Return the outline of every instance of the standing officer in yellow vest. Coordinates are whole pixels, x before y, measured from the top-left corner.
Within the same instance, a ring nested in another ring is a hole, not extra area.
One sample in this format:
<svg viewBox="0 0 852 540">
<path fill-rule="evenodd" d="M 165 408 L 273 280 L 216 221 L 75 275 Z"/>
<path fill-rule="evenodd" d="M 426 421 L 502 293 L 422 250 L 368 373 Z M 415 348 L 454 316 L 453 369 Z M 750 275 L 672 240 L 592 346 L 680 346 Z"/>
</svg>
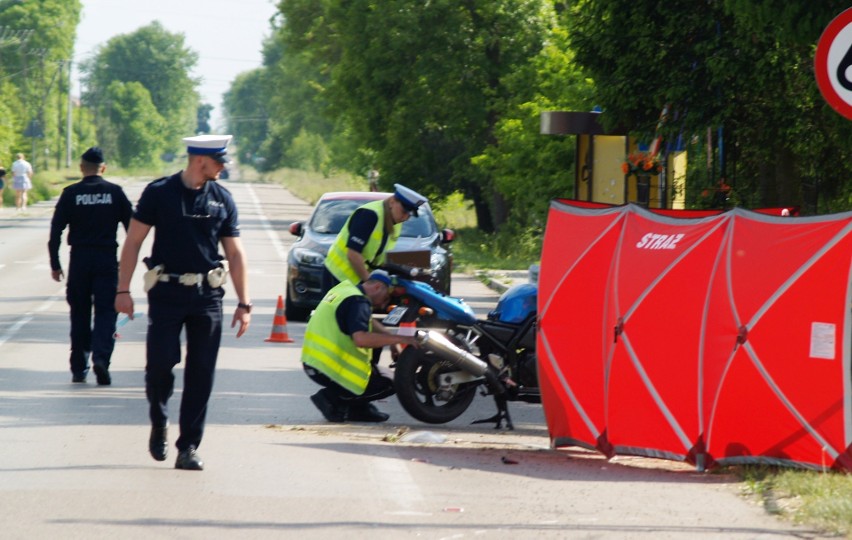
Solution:
<svg viewBox="0 0 852 540">
<path fill-rule="evenodd" d="M 372 319 L 372 307 L 384 307 L 388 302 L 391 279 L 384 270 L 375 270 L 359 286 L 344 280 L 327 293 L 316 309 L 306 328 L 301 358 L 305 372 L 313 381 L 324 387 L 310 398 L 326 419 L 331 422 L 355 421 L 366 422 L 383 422 L 390 416 L 378 410 L 371 402 L 392 395 L 394 391 L 392 379 L 382 374 L 371 362 L 371 349 L 396 344 L 416 345 L 415 337 L 392 334 L 379 322 Z"/>
<path fill-rule="evenodd" d="M 412 216 L 417 217 L 419 207 L 426 202 L 425 197 L 400 184 L 395 184 L 395 191 L 393 195 L 383 200 L 366 203 L 355 210 L 341 230 L 331 247 L 325 260 L 325 268 L 323 278 L 323 293 L 327 293 L 335 284 L 345 281 L 357 284 L 367 279 L 371 269 L 382 265 L 385 260 L 385 254 L 392 250 L 401 232 L 402 224 Z"/>
</svg>

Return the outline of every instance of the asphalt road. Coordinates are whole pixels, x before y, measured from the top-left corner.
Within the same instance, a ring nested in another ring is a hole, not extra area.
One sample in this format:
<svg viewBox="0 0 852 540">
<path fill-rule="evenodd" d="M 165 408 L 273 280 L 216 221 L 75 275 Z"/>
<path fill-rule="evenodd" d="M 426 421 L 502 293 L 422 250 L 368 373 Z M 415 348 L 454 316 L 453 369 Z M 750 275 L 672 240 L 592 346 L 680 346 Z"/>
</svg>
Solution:
<svg viewBox="0 0 852 540">
<path fill-rule="evenodd" d="M 37 204 L 24 216 L 7 208 L 0 210 L 0 535 L 4 538 L 454 538 L 815 538 L 817 534 L 770 517 L 758 504 L 741 496 L 734 478 L 698 473 L 688 466 L 638 458 L 606 459 L 581 449 L 550 449 L 543 411 L 539 405 L 511 404 L 516 431 L 501 431 L 470 421 L 493 414 L 493 401 L 480 396 L 461 418 L 444 426 L 425 425 L 408 417 L 393 397 L 379 404 L 392 418 L 384 425 L 326 423 L 307 398 L 317 387 L 303 375 L 298 359 L 305 324 L 289 322 L 286 327 L 293 344 L 267 343 L 279 295 L 284 294 L 286 252 L 292 239 L 286 228 L 294 220 L 306 218 L 311 208 L 278 186 L 227 181 L 240 208 L 243 237 L 250 263 L 250 288 L 256 308 L 249 334 L 238 340 L 233 329 L 225 332 L 201 456 L 207 469 L 201 473 L 173 470 L 174 447 L 167 462 L 154 462 L 147 453 L 148 422 L 143 383 L 145 316 L 122 326 L 113 361 L 113 386 L 72 385 L 68 364 L 68 317 L 63 285 L 51 281 L 46 246 L 53 203 Z M 455 275 L 453 289 L 482 315 L 494 306 L 498 295 L 470 276 Z M 138 272 L 131 287 L 139 312 L 147 311 Z M 182 371 L 177 367 L 177 391 L 169 404 L 176 419 Z M 236 301 L 230 290 L 226 297 L 226 321 L 230 321 Z M 128 196 L 135 202 L 144 184 L 127 183 Z M 439 440 L 431 443 L 403 442 L 401 436 Z"/>
</svg>

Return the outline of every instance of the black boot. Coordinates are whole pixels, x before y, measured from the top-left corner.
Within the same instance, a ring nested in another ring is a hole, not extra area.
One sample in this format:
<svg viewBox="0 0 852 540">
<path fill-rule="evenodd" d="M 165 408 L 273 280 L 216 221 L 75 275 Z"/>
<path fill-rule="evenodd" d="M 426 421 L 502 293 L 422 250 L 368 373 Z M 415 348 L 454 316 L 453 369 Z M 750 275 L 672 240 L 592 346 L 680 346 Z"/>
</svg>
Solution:
<svg viewBox="0 0 852 540">
<path fill-rule="evenodd" d="M 389 419 L 389 415 L 380 411 L 371 403 L 351 405 L 347 414 L 346 420 L 357 422 L 375 422 L 375 423 L 387 421 Z"/>
<path fill-rule="evenodd" d="M 161 427 L 152 426 L 149 442 L 149 450 L 152 457 L 158 461 L 163 461 L 167 458 L 168 452 L 167 430 L 167 426 Z"/>
</svg>

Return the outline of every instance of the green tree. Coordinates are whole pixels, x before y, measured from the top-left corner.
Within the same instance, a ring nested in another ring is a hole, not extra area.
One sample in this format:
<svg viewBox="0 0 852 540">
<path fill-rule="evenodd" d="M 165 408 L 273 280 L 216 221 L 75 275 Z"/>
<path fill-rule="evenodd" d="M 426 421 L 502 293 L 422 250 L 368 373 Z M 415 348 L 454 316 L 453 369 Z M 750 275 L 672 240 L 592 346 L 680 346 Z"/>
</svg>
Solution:
<svg viewBox="0 0 852 540">
<path fill-rule="evenodd" d="M 712 187 L 723 176 L 733 185 L 743 204 L 751 206 L 789 205 L 807 202 L 815 209 L 815 185 L 827 190 L 849 175 L 849 128 L 833 115 L 819 96 L 813 76 L 813 50 L 820 32 L 841 6 L 836 0 L 815 5 L 807 0 L 749 2 L 734 0 L 695 3 L 688 0 L 674 0 L 663 3 L 650 0 L 582 0 L 572 3 L 563 18 L 578 62 L 595 82 L 606 123 L 625 127 L 641 138 L 651 140 L 660 110 L 670 103 L 670 120 L 663 130 L 669 141 L 686 140 L 696 136 L 711 145 L 711 155 L 699 149 L 703 159 L 690 160 L 689 186 Z"/>
<path fill-rule="evenodd" d="M 159 114 L 147 89 L 140 82 L 127 82 L 113 81 L 106 90 L 104 96 L 108 113 L 108 120 L 102 130 L 102 145 L 113 161 L 124 167 L 142 167 L 149 165 L 157 159 L 163 144 L 161 134 L 166 122 Z"/>
<path fill-rule="evenodd" d="M 834 0 L 821 2 L 765 0 L 747 2 L 740 0 L 724 0 L 725 10 L 733 17 L 740 40 L 737 46 L 758 51 L 752 64 L 741 65 L 741 72 L 751 76 L 741 84 L 754 113 L 739 125 L 738 132 L 748 135 L 749 144 L 742 146 L 742 191 L 756 191 L 760 205 L 803 203 L 809 212 L 845 211 L 852 207 L 852 184 L 848 180 L 852 174 L 852 122 L 834 112 L 819 93 L 813 68 L 815 48 L 820 36 L 830 21 L 849 6 L 848 1 Z"/>
<path fill-rule="evenodd" d="M 47 156 L 43 150 L 48 148 L 57 149 L 64 147 L 65 123 L 61 117 L 67 102 L 67 85 L 68 61 L 71 57 L 82 5 L 79 0 L 44 0 L 37 2 L 18 0 L 2 0 L 0 4 L 0 26 L 4 36 L 0 43 L 0 80 L 12 85 L 0 89 L 0 99 L 11 112 L 0 131 L 9 130 L 0 136 L 13 150 L 31 153 L 35 165 L 40 168 L 47 167 L 46 157 L 41 163 L 34 158 Z M 46 137 L 39 139 L 27 139 L 22 135 L 30 122 L 38 122 Z"/>
<path fill-rule="evenodd" d="M 6 80 L 0 82 L 0 156 L 11 156 L 13 153 L 13 149 L 20 137 L 22 119 L 19 115 L 19 111 L 14 108 L 14 104 L 20 103 L 17 93 L 17 88 Z M 4 158 L 0 157 L 0 161 L 4 166 L 8 166 L 8 162 L 4 162 Z"/>
<path fill-rule="evenodd" d="M 474 165 L 489 171 L 497 189 L 506 200 L 512 201 L 508 220 L 518 229 L 530 228 L 543 231 L 550 203 L 553 198 L 574 196 L 574 138 L 543 137 L 539 133 L 541 112 L 552 110 L 587 110 L 591 108 L 594 88 L 578 71 L 573 61 L 573 56 L 566 46 L 567 35 L 563 29 L 554 24 L 545 45 L 538 56 L 506 78 L 506 85 L 509 91 L 504 112 L 495 127 L 496 144 L 489 145 L 481 155 L 474 158 Z"/>
<path fill-rule="evenodd" d="M 209 123 L 211 115 L 211 111 L 215 108 L 210 104 L 202 104 L 197 107 L 196 119 L 197 117 L 196 134 L 206 134 L 211 132 L 211 128 Z"/>
<path fill-rule="evenodd" d="M 264 45 L 264 76 L 256 82 L 258 89 L 266 98 L 266 121 L 267 138 L 258 150 L 265 158 L 267 167 L 284 166 L 297 167 L 292 160 L 296 155 L 288 150 L 301 135 L 303 143 L 305 135 L 310 134 L 313 141 L 323 140 L 323 147 L 335 136 L 336 126 L 343 126 L 342 131 L 346 131 L 346 117 L 330 110 L 332 103 L 328 100 L 327 91 L 330 81 L 329 68 L 334 42 L 320 37 L 325 28 L 321 23 L 322 2 L 295 0 L 281 4 L 285 14 L 286 26 L 276 28 L 272 36 Z M 346 168 L 348 163 L 338 163 Z"/>
<path fill-rule="evenodd" d="M 350 136 L 365 147 L 364 155 L 375 155 L 384 182 L 401 181 L 433 197 L 460 190 L 474 203 L 480 227 L 490 231 L 507 219 L 507 202 L 496 189 L 488 170 L 475 166 L 471 159 L 495 141 L 495 128 L 507 95 L 506 78 L 539 52 L 547 25 L 547 2 L 525 0 L 416 1 L 410 0 L 395 3 L 394 9 L 381 9 L 371 0 L 310 2 L 302 0 L 279 4 L 286 23 L 281 30 L 289 53 L 307 55 L 306 63 L 329 77 L 321 92 L 335 120 L 335 129 L 351 129 Z"/>
<path fill-rule="evenodd" d="M 261 68 L 239 74 L 231 84 L 230 89 L 223 95 L 223 104 L 228 132 L 234 135 L 235 140 L 238 141 L 240 158 L 249 163 L 260 154 L 260 149 L 269 134 L 267 130 L 269 99 L 264 90 L 264 78 L 266 74 L 266 68 Z"/>
<path fill-rule="evenodd" d="M 169 33 L 159 22 L 155 21 L 131 33 L 114 37 L 98 50 L 96 55 L 81 65 L 82 79 L 86 89 L 83 95 L 84 102 L 105 117 L 110 115 L 103 107 L 108 90 L 113 82 L 137 82 L 147 89 L 152 104 L 161 117 L 168 120 L 162 127 L 161 146 L 166 150 L 176 151 L 179 147 L 181 138 L 196 131 L 197 123 L 197 112 L 199 104 L 199 96 L 196 89 L 200 81 L 189 75 L 199 59 L 197 53 L 185 47 L 183 34 Z"/>
</svg>

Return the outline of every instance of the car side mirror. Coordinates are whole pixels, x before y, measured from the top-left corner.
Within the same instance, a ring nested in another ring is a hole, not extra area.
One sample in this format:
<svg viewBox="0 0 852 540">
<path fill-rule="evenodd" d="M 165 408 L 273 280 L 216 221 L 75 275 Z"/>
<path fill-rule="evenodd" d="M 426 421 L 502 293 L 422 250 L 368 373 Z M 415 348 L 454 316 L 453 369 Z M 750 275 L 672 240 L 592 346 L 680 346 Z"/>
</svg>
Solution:
<svg viewBox="0 0 852 540">
<path fill-rule="evenodd" d="M 442 238 L 441 242 L 447 244 L 447 243 L 451 243 L 454 239 L 455 235 L 454 231 L 451 229 L 443 229 L 442 232 Z"/>
<path fill-rule="evenodd" d="M 303 232 L 303 222 L 299 221 L 291 223 L 289 227 L 289 231 L 292 235 L 297 236 L 302 236 Z"/>
</svg>

